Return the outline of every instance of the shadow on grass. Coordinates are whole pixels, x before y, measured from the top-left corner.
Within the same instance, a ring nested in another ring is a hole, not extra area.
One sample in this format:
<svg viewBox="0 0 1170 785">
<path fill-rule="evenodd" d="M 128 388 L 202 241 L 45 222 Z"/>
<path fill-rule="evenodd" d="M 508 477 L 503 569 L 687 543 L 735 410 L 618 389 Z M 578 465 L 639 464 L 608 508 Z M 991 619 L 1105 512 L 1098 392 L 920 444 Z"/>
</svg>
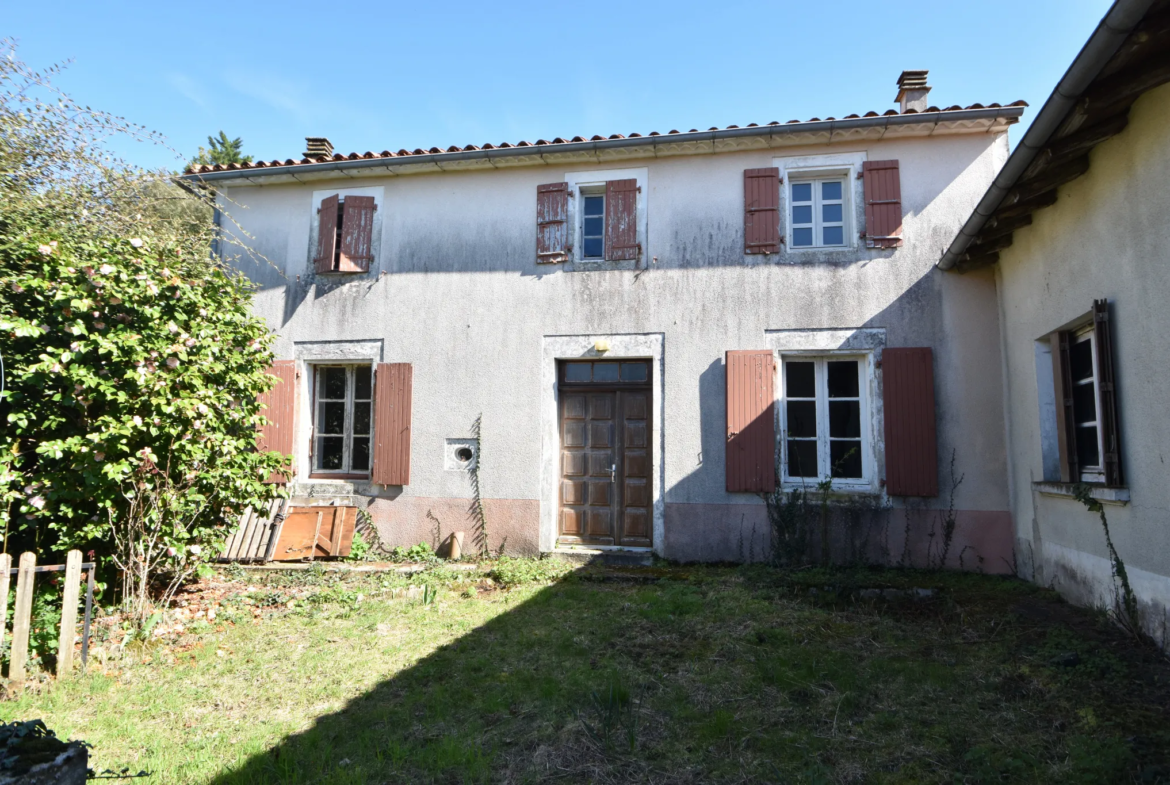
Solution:
<svg viewBox="0 0 1170 785">
<path fill-rule="evenodd" d="M 1050 666 L 1051 647 L 1076 649 L 1077 639 L 1063 627 L 1008 612 L 1015 603 L 1036 601 L 1035 589 L 1000 579 L 962 576 L 955 593 L 968 592 L 958 603 L 945 592 L 925 602 L 858 602 L 816 595 L 765 570 L 682 573 L 654 582 L 594 582 L 571 577 L 537 593 L 294 735 L 215 779 L 212 783 L 529 782 L 549 780 L 607 782 L 743 782 L 918 781 L 1075 782 L 1120 781 L 1142 772 L 1130 727 L 1168 718 L 1097 684 L 1101 674 Z M 1138 706 L 1130 720 L 1089 725 L 1082 721 L 1086 707 L 1104 718 L 1119 702 Z M 1098 663 L 1103 655 L 1090 645 L 1078 661 Z M 1046 626 L 1065 630 L 1050 642 Z"/>
</svg>

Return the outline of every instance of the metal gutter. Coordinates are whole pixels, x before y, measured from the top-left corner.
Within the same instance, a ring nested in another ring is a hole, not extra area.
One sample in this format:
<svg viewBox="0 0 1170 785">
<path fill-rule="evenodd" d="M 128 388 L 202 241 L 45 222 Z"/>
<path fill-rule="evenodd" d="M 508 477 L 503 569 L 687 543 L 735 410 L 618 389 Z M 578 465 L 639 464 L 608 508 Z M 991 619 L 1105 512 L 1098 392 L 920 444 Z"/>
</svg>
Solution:
<svg viewBox="0 0 1170 785">
<path fill-rule="evenodd" d="M 1155 0 L 1116 0 L 1068 69 L 1052 93 L 972 214 L 937 264 L 939 269 L 948 270 L 954 266 L 1020 177 L 1025 172 L 1076 103 L 1142 19 Z"/>
<path fill-rule="evenodd" d="M 854 118 L 685 133 L 580 142 L 397 156 L 390 158 L 381 157 L 257 168 L 244 168 L 182 175 L 182 179 L 193 182 L 206 182 L 261 178 L 265 176 L 307 174 L 335 171 L 342 174 L 351 169 L 385 168 L 389 171 L 398 167 L 431 164 L 441 168 L 444 163 L 479 159 L 488 160 L 549 154 L 592 152 L 694 142 L 707 142 L 748 137 L 779 137 L 805 133 L 827 133 L 864 128 L 890 128 L 909 125 L 936 125 L 943 123 L 1019 118 L 1024 113 L 1025 106 L 1003 106 L 982 108 Z"/>
</svg>

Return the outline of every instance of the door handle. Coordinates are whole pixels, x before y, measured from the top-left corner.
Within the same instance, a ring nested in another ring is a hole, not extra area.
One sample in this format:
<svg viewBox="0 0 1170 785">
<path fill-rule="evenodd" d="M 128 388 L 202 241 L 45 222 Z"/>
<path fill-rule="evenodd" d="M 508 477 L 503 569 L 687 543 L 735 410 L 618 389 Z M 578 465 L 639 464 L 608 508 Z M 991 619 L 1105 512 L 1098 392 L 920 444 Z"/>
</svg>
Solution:
<svg viewBox="0 0 1170 785">
<path fill-rule="evenodd" d="M 611 482 L 616 482 L 616 463 L 611 466 Z"/>
</svg>

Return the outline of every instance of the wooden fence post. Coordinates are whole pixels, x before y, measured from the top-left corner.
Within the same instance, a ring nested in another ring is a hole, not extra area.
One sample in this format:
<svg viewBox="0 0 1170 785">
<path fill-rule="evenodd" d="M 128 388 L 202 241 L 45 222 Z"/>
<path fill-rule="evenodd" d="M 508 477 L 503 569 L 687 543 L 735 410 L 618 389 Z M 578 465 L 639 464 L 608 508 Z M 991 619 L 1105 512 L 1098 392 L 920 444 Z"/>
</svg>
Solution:
<svg viewBox="0 0 1170 785">
<path fill-rule="evenodd" d="M 25 552 L 20 557 L 15 603 L 12 645 L 10 655 L 9 680 L 14 683 L 24 682 L 27 658 L 34 588 L 36 554 L 32 552 Z"/>
<path fill-rule="evenodd" d="M 4 553 L 0 555 L 0 649 L 3 649 L 3 641 L 6 629 L 8 605 L 8 596 L 10 585 L 10 573 L 12 558 L 10 554 Z"/>
<path fill-rule="evenodd" d="M 73 669 L 74 643 L 79 599 L 82 553 L 78 550 L 70 550 L 67 555 L 60 631 L 57 658 L 57 679 L 70 677 Z"/>
</svg>

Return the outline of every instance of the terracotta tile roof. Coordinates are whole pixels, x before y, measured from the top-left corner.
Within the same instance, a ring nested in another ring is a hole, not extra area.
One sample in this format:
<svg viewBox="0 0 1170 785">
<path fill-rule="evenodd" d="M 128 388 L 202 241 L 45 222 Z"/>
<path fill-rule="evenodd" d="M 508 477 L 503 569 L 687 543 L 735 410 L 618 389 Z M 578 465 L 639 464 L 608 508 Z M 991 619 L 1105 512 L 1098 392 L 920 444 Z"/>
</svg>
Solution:
<svg viewBox="0 0 1170 785">
<path fill-rule="evenodd" d="M 562 145 L 595 141 L 614 140 L 676 135 L 684 133 L 700 133 L 699 129 L 693 129 L 686 132 L 671 130 L 664 134 L 660 132 L 601 135 L 586 137 L 578 135 L 571 138 L 556 137 L 551 140 L 539 139 L 534 142 L 524 141 L 509 143 L 458 146 L 452 145 L 446 148 L 432 147 L 428 149 L 417 148 L 413 150 L 401 149 L 396 152 L 384 149 L 380 154 L 369 151 L 364 153 L 336 154 L 325 157 L 262 161 L 240 164 L 219 164 L 188 167 L 186 174 L 197 174 L 226 171 L 259 169 L 369 159 L 380 159 L 465 152 Z M 1002 104 L 994 103 L 986 105 L 976 103 L 965 107 L 956 105 L 941 109 L 932 105 L 921 113 L 911 109 L 904 113 L 892 109 L 882 113 L 870 111 L 863 115 L 851 114 L 843 118 L 812 118 L 806 121 L 793 119 L 783 123 L 772 121 L 765 126 L 774 126 L 869 118 L 903 116 L 919 114 L 1002 108 Z M 757 123 L 750 123 L 746 126 L 730 125 L 724 128 L 713 126 L 706 131 L 715 131 L 763 127 Z M 1021 100 L 1005 105 L 1011 107 L 1027 107 L 1027 102 Z"/>
</svg>

